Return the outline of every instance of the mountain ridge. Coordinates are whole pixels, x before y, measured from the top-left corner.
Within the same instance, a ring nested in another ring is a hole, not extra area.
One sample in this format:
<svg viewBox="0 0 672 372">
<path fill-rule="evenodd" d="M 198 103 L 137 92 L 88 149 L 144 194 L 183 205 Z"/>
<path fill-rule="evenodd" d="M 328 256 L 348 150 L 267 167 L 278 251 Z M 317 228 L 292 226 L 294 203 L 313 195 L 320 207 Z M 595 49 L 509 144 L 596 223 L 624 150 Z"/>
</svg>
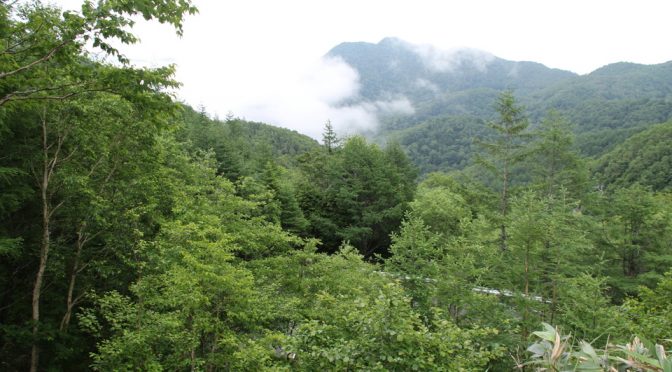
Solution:
<svg viewBox="0 0 672 372">
<path fill-rule="evenodd" d="M 446 170 L 463 168 L 471 152 L 467 139 L 460 137 L 470 133 L 480 133 L 480 128 L 474 127 L 497 118 L 494 102 L 502 91 L 512 91 L 523 106 L 533 127 L 551 110 L 557 111 L 574 124 L 578 147 L 584 155 L 597 158 L 627 138 L 655 124 L 672 120 L 672 61 L 650 65 L 627 62 L 617 62 L 603 66 L 587 74 L 580 75 L 570 71 L 548 67 L 538 62 L 505 60 L 487 52 L 466 48 L 442 50 L 426 45 L 416 45 L 397 38 L 384 38 L 379 43 L 357 42 L 343 42 L 331 49 L 325 56 L 340 58 L 358 72 L 360 86 L 359 95 L 344 102 L 344 106 L 401 97 L 408 100 L 414 109 L 412 114 L 396 114 L 379 117 L 378 131 L 371 136 L 380 144 L 390 140 L 399 141 L 409 152 L 414 162 L 423 170 Z M 437 155 L 448 148 L 461 153 L 459 157 Z M 471 128 L 452 129 L 460 120 Z M 434 163 L 426 164 L 427 159 L 435 159 Z M 434 140 L 442 137 L 447 143 Z M 411 139 L 423 144 L 416 145 Z"/>
<path fill-rule="evenodd" d="M 437 90 L 451 92 L 484 87 L 496 89 L 540 89 L 552 84 L 578 75 L 569 71 L 549 68 L 540 63 L 528 61 L 510 61 L 497 57 L 490 53 L 473 48 L 461 48 L 442 50 L 426 45 L 415 45 L 397 38 L 384 38 L 377 44 L 362 42 L 349 42 L 341 43 L 327 52 L 326 57 L 338 57 L 359 72 L 361 88 L 360 92 L 361 98 L 371 100 L 383 98 L 395 94 L 406 94 L 416 101 L 431 98 L 425 93 Z"/>
</svg>

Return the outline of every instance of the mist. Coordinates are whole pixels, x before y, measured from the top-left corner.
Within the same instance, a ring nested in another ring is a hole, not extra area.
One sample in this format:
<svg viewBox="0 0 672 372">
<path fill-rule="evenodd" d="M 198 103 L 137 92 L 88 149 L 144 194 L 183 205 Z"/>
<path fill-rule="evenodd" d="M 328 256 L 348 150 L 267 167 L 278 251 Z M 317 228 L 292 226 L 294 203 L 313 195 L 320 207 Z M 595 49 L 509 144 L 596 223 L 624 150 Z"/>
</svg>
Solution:
<svg viewBox="0 0 672 372">
<path fill-rule="evenodd" d="M 276 75 L 264 80 L 264 87 L 258 87 L 257 94 L 242 98 L 235 109 L 231 110 L 235 116 L 254 121 L 259 121 L 295 130 L 316 139 L 320 139 L 326 122 L 330 120 L 336 132 L 342 135 L 376 132 L 382 115 L 405 114 L 412 114 L 414 109 L 411 103 L 406 97 L 400 96 L 393 97 L 388 100 L 367 101 L 361 102 L 359 97 L 360 79 L 358 72 L 340 58 L 324 57 L 307 66 L 304 71 L 275 71 Z"/>
<path fill-rule="evenodd" d="M 452 72 L 465 64 L 469 64 L 483 72 L 487 71 L 487 65 L 495 59 L 494 55 L 483 51 L 471 48 L 458 48 L 440 49 L 428 44 L 412 45 L 414 44 L 406 44 L 407 47 L 421 57 L 424 64 L 430 69 L 439 72 Z"/>
</svg>

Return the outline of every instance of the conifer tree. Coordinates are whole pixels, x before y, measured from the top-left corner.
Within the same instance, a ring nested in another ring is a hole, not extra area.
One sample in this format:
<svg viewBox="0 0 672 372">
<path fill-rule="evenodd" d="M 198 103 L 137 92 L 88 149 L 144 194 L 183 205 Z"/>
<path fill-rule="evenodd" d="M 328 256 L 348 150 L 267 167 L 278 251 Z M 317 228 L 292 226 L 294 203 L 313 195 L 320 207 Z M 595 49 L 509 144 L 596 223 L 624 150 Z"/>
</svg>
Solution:
<svg viewBox="0 0 672 372">
<path fill-rule="evenodd" d="M 483 148 L 485 156 L 478 156 L 477 160 L 497 178 L 500 186 L 500 246 L 502 250 L 507 250 L 507 242 L 506 221 L 509 210 L 510 189 L 512 170 L 524 157 L 524 146 L 527 137 L 525 130 L 528 126 L 528 122 L 524 114 L 522 107 L 518 105 L 512 92 L 506 91 L 501 94 L 496 103 L 496 109 L 499 115 L 499 119 L 488 126 L 496 132 L 494 138 L 490 141 L 478 141 L 479 145 Z"/>
<path fill-rule="evenodd" d="M 334 130 L 330 120 L 327 120 L 325 124 L 323 135 L 323 143 L 327 149 L 330 154 L 334 149 L 338 147 L 340 140 L 337 136 Z"/>
<path fill-rule="evenodd" d="M 571 129 L 571 124 L 562 115 L 555 111 L 550 111 L 540 124 L 539 128 L 535 132 L 535 142 L 531 147 L 531 155 L 528 160 L 536 184 L 547 197 L 556 197 L 560 195 L 562 189 L 566 189 L 571 197 L 579 198 L 584 194 L 588 181 L 588 176 L 585 164 L 574 148 L 574 135 Z"/>
</svg>

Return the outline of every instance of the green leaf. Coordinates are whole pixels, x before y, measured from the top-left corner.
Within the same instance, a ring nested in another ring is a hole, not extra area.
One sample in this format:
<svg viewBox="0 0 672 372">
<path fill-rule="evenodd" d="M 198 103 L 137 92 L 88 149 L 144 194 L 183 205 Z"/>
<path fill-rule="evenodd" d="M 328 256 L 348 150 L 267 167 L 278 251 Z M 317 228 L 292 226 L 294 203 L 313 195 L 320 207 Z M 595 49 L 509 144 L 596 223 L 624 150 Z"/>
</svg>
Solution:
<svg viewBox="0 0 672 372">
<path fill-rule="evenodd" d="M 556 337 L 556 333 L 557 333 L 554 327 L 546 323 L 542 323 L 542 324 L 546 330 L 544 331 L 537 331 L 533 332 L 533 334 L 543 339 L 544 340 L 551 342 L 555 342 Z"/>
<path fill-rule="evenodd" d="M 591 344 L 585 341 L 580 341 L 580 346 L 582 351 L 589 356 L 594 360 L 598 360 L 599 359 L 594 349 Z"/>
</svg>

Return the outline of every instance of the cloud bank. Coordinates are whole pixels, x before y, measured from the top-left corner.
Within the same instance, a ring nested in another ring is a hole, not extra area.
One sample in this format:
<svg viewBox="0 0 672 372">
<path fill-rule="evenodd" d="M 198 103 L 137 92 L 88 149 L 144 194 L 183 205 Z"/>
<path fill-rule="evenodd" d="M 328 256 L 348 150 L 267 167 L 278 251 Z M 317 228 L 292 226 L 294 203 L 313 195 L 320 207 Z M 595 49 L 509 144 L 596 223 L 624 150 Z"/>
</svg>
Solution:
<svg viewBox="0 0 672 372">
<path fill-rule="evenodd" d="M 404 97 L 395 97 L 390 99 L 370 102 L 359 100 L 360 82 L 358 72 L 340 58 L 324 57 L 294 74 L 289 72 L 277 75 L 264 81 L 264 86 L 258 90 L 256 94 L 241 99 L 236 108 L 232 109 L 234 114 L 249 120 L 264 122 L 296 130 L 319 140 L 326 121 L 330 120 L 336 131 L 342 135 L 371 132 L 375 131 L 379 124 L 379 119 L 382 115 L 397 114 L 410 114 L 415 112 L 411 102 Z"/>
<path fill-rule="evenodd" d="M 415 45 L 411 44 L 406 44 L 410 49 L 420 56 L 422 60 L 428 68 L 438 72 L 451 72 L 466 64 L 470 64 L 480 71 L 485 72 L 489 63 L 495 59 L 494 55 L 480 50 L 469 48 L 460 48 L 440 49 L 428 44 Z"/>
</svg>

